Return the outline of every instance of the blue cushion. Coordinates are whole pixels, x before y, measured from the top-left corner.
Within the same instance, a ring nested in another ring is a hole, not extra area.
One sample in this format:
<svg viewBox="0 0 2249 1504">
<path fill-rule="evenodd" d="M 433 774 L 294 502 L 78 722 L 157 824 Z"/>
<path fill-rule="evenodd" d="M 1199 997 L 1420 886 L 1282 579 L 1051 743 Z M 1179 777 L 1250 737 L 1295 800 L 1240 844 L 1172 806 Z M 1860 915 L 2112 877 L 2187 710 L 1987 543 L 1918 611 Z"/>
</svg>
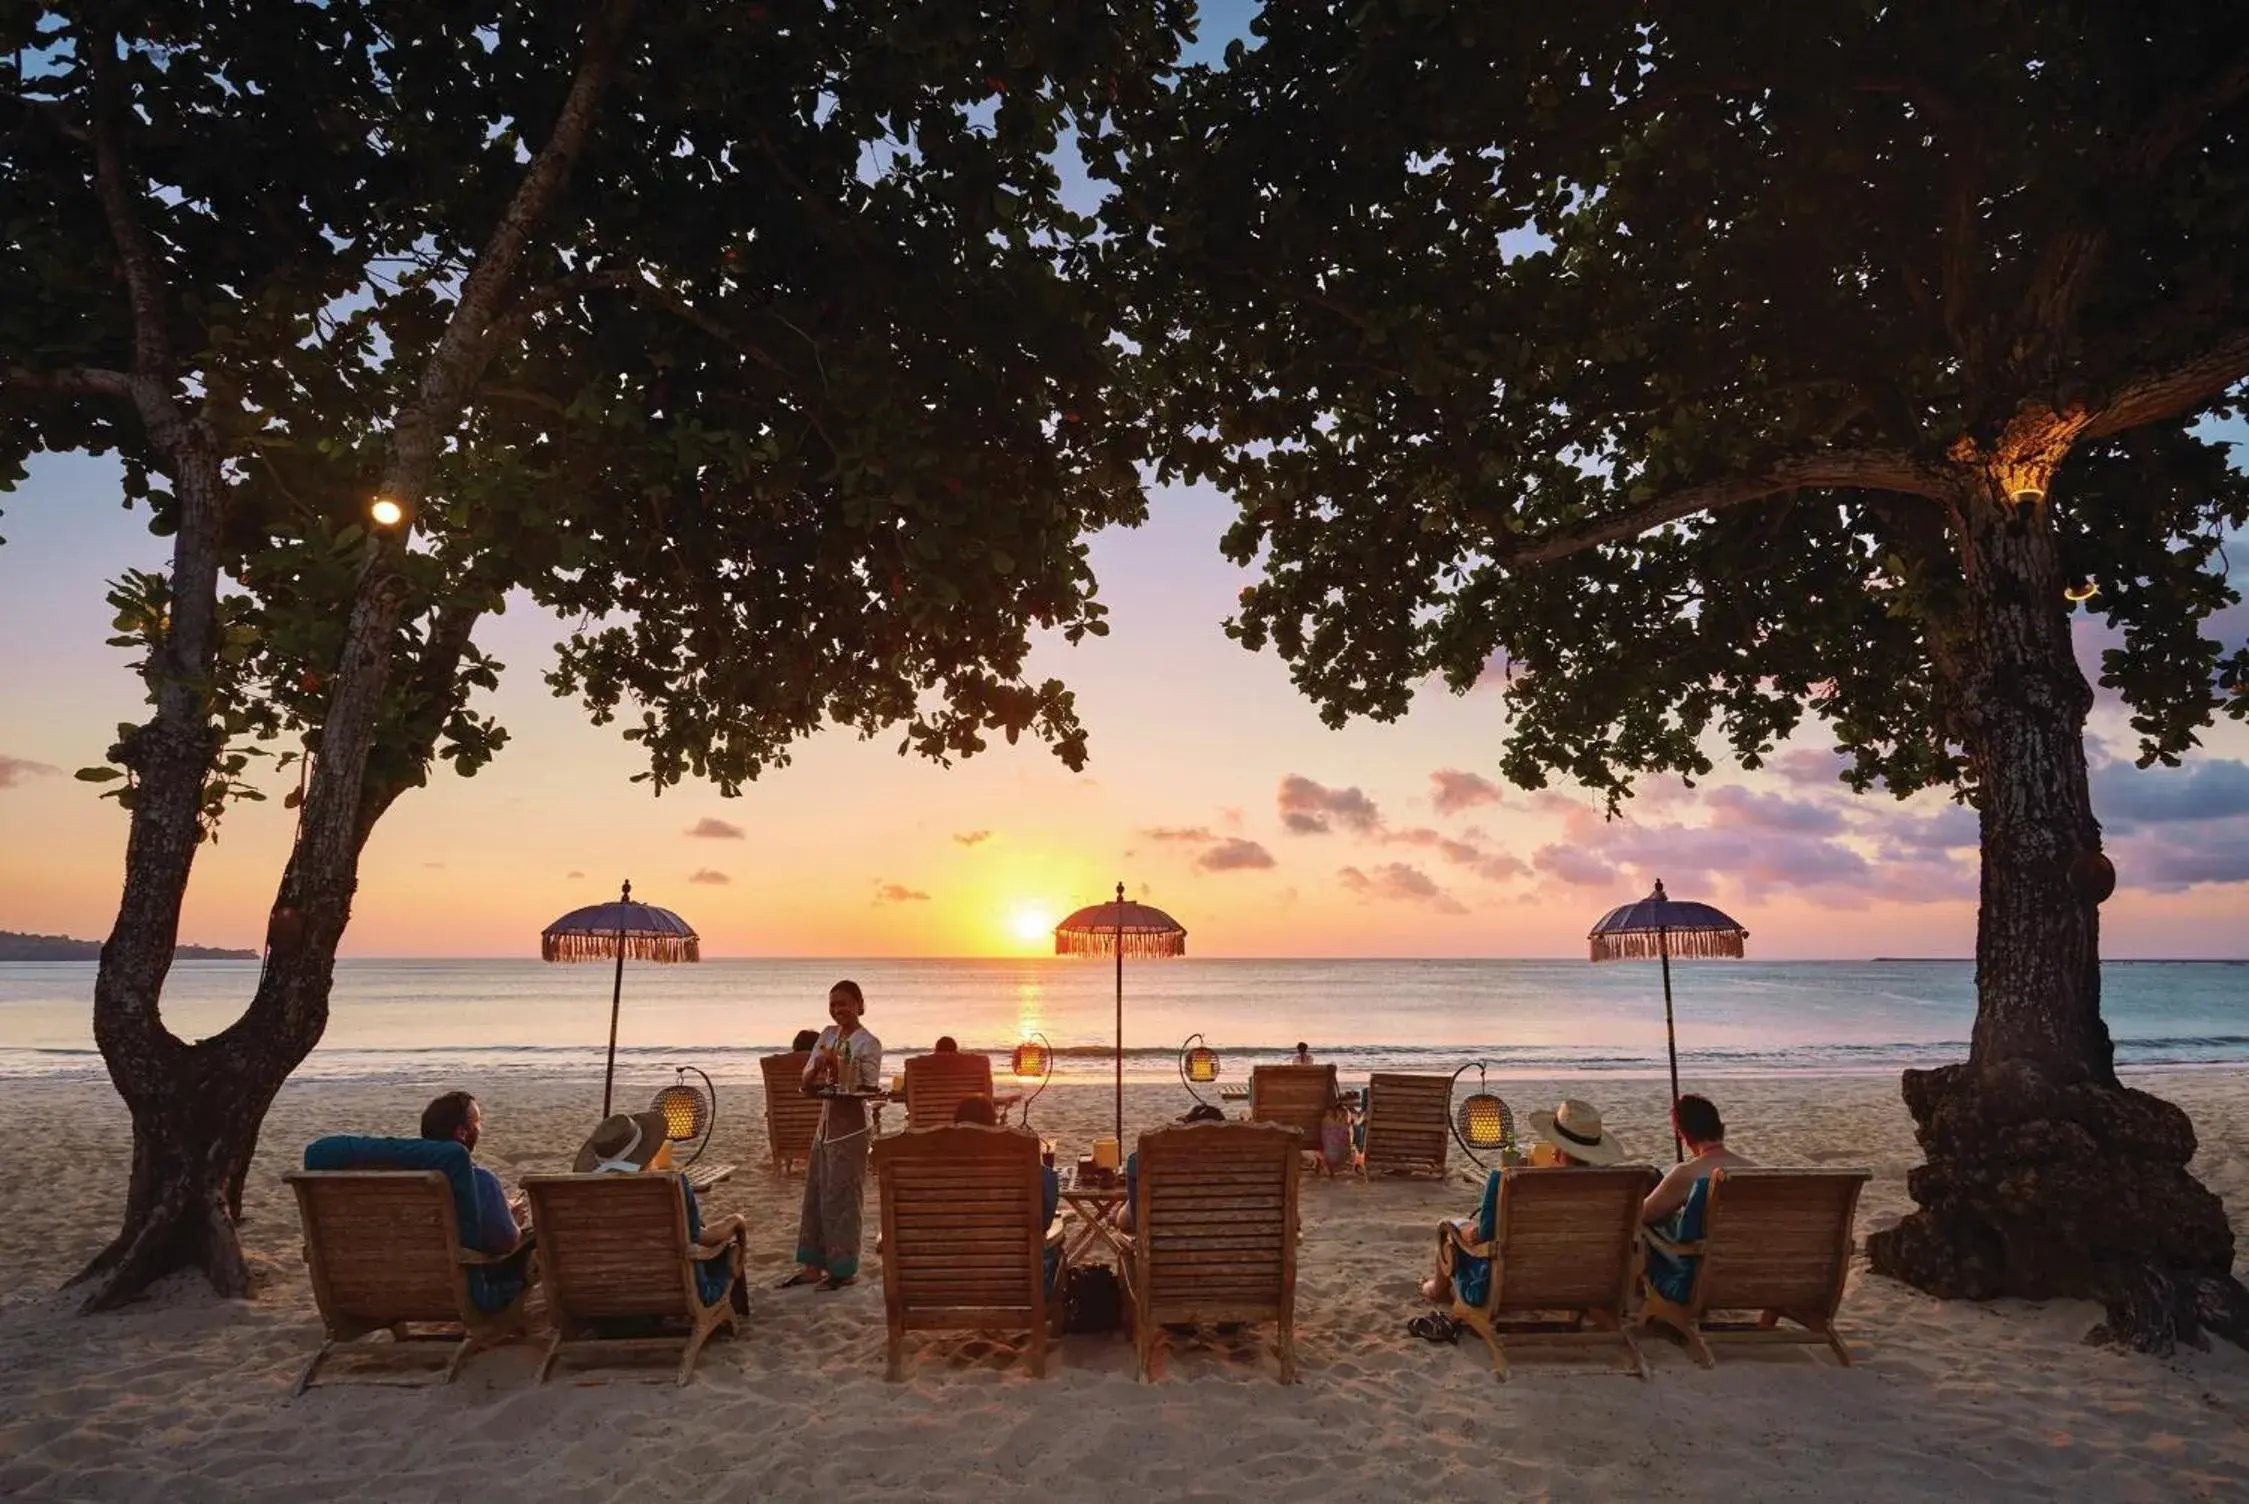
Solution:
<svg viewBox="0 0 2249 1504">
<path fill-rule="evenodd" d="M 341 1135 L 317 1139 L 304 1149 L 303 1168 L 311 1171 L 387 1170 L 437 1170 L 446 1176 L 452 1192 L 463 1247 L 473 1249 L 481 1245 L 476 1189 L 469 1152 L 462 1144 L 449 1140 L 387 1138 Z M 519 1258 L 502 1265 L 472 1267 L 467 1270 L 467 1287 L 472 1302 L 480 1311 L 497 1312 L 511 1304 L 525 1287 L 523 1261 Z"/>
</svg>

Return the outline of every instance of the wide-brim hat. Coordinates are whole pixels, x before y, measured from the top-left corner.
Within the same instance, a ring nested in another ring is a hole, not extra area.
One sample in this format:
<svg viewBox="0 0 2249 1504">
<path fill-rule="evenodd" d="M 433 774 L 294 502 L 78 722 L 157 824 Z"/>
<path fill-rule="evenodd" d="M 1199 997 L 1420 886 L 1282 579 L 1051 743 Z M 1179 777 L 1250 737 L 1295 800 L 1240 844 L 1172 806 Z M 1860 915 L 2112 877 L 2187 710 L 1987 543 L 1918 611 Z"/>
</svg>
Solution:
<svg viewBox="0 0 2249 1504">
<path fill-rule="evenodd" d="M 573 1167 L 574 1173 L 616 1172 L 625 1173 L 642 1171 L 667 1143 L 667 1121 L 663 1112 L 652 1111 L 635 1114 L 616 1114 L 602 1121 L 579 1150 Z"/>
<path fill-rule="evenodd" d="M 1603 1166 L 1620 1163 L 1627 1153 L 1620 1142 L 1605 1130 L 1598 1109 L 1580 1099 L 1566 1099 L 1552 1111 L 1531 1111 L 1527 1119 L 1535 1135 L 1568 1158 L 1584 1164 Z"/>
</svg>

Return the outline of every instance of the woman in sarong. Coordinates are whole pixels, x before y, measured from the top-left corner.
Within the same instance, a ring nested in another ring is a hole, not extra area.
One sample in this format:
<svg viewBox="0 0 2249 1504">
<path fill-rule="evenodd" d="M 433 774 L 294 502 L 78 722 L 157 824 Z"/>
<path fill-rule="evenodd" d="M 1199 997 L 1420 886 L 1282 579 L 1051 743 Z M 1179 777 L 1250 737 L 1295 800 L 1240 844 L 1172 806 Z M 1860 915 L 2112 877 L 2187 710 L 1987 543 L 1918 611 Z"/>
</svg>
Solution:
<svg viewBox="0 0 2249 1504">
<path fill-rule="evenodd" d="M 865 1007 L 861 990 L 854 980 L 842 980 L 829 990 L 829 1011 L 834 1023 L 820 1035 L 803 1077 L 806 1088 L 828 1087 L 839 1093 L 827 1099 L 810 1153 L 795 1255 L 800 1267 L 782 1287 L 814 1283 L 825 1292 L 851 1285 L 858 1271 L 864 1182 L 870 1146 L 869 1112 L 864 1099 L 847 1093 L 878 1091 L 882 1082 L 881 1043 L 859 1023 Z"/>
</svg>

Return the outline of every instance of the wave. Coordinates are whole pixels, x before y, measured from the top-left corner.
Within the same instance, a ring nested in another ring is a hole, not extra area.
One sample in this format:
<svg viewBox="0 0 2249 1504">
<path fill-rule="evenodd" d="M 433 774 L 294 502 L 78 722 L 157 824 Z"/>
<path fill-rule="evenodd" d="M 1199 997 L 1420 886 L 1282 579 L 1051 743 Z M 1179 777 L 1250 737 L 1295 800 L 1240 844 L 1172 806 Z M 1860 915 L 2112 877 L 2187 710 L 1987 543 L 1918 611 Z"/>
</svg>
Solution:
<svg viewBox="0 0 2249 1504">
<path fill-rule="evenodd" d="M 1434 1075 L 1478 1067 L 1498 1076 L 1645 1075 L 1666 1070 L 1663 1051 L 1562 1045 L 1481 1044 L 1324 1046 L 1313 1041 L 1314 1057 L 1352 1078 L 1382 1069 Z M 596 1047 L 526 1043 L 318 1049 L 296 1072 L 302 1080 L 427 1080 L 435 1076 L 599 1076 L 604 1052 Z M 1698 1047 L 1681 1050 L 1681 1071 L 1697 1077 L 1790 1074 L 1875 1074 L 1965 1059 L 1967 1040 Z M 2249 1034 L 2200 1033 L 2117 1039 L 2117 1064 L 2127 1067 L 2199 1067 L 2249 1064 Z M 756 1058 L 785 1050 L 782 1044 L 620 1046 L 618 1070 L 638 1075 L 689 1063 L 738 1082 L 757 1078 Z M 102 1074 L 99 1051 L 81 1047 L 0 1048 L 0 1078 L 66 1078 Z M 1293 1053 L 1294 1043 L 1214 1043 L 1225 1081 L 1245 1082 L 1253 1065 L 1284 1061 Z M 1058 1080 L 1106 1078 L 1116 1053 L 1109 1045 L 1055 1046 Z M 1123 1051 L 1127 1077 L 1142 1083 L 1177 1079 L 1177 1046 L 1134 1046 Z M 891 1071 L 923 1046 L 889 1050 Z M 1008 1050 L 984 1050 L 1004 1076 Z"/>
</svg>

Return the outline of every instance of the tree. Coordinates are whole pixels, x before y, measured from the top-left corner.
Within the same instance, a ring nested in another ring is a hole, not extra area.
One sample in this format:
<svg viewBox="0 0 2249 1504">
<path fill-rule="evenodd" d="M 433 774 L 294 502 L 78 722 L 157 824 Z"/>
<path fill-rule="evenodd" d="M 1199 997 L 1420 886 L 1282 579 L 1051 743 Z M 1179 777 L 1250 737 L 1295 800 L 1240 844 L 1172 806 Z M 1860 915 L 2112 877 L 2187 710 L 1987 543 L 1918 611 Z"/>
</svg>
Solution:
<svg viewBox="0 0 2249 1504">
<path fill-rule="evenodd" d="M 1910 1179 L 1918 1211 L 1869 1241 L 1875 1267 L 1945 1296 L 2102 1296 L 2122 1337 L 2155 1348 L 2207 1321 L 2249 1336 L 2223 1206 L 2186 1172 L 2195 1135 L 2176 1107 L 2118 1084 L 2099 1004 L 2098 905 L 2114 884 L 2089 795 L 2083 729 L 2093 697 L 2071 651 L 2069 591 L 2086 581 L 2123 639 L 2100 673 L 2133 709 L 2142 760 L 2177 761 L 2217 710 L 2249 710 L 2249 648 L 2225 656 L 2197 625 L 2235 597 L 2214 562 L 2221 532 L 2249 521 L 2249 486 L 2194 422 L 2225 410 L 2249 366 L 2249 12 L 2183 4 L 1470 7 L 1378 0 L 1371 4 L 1269 7 L 1219 69 L 1196 71 L 1096 144 L 1113 196 L 1105 254 L 1137 283 L 1134 335 L 1169 472 L 1212 479 L 1239 502 L 1229 556 L 1265 566 L 1229 630 L 1250 648 L 1276 647 L 1327 720 L 1395 717 L 1431 675 L 1462 691 L 1499 659 L 1513 721 L 1500 766 L 1525 787 L 1565 774 L 1620 805 L 1636 773 L 1708 771 L 1715 742 L 1752 768 L 1811 711 L 1848 755 L 1855 789 L 1952 787 L 1978 811 L 1982 856 L 1975 1033 L 1967 1062 L 1904 1076 L 1926 1161 Z"/>
<path fill-rule="evenodd" d="M 168 571 L 120 578 L 111 596 L 153 708 L 85 778 L 109 783 L 131 818 L 123 895 L 94 986 L 95 1037 L 135 1127 L 121 1233 L 86 1269 L 89 1310 L 119 1304 L 171 1270 L 198 1266 L 224 1294 L 248 1289 L 236 1233 L 243 1182 L 271 1096 L 320 1038 L 363 843 L 388 806 L 444 758 L 474 773 L 505 740 L 471 700 L 500 670 L 473 645 L 477 622 L 517 588 L 581 621 L 550 679 L 606 720 L 633 701 L 656 789 L 694 771 L 732 793 L 821 724 L 905 728 L 905 749 L 943 760 L 1030 730 L 1075 767 L 1086 747 L 1067 689 L 1023 678 L 1031 621 L 1076 638 L 1105 630 L 1080 536 L 1144 512 L 1126 433 L 1113 420 L 1106 308 L 1062 273 L 1068 243 L 1087 227 L 1059 203 L 1058 150 L 1175 55 L 1179 33 L 1167 4 L 822 6 L 793 0 L 636 20 L 632 0 L 428 7 L 374 1 L 173 3 L 10 10 L 0 39 L 0 483 L 39 451 L 112 452 L 173 553 Z M 300 826 L 273 904 L 262 976 L 239 1021 L 200 1043 L 171 1034 L 159 1006 L 193 858 L 276 743 Z"/>
</svg>

